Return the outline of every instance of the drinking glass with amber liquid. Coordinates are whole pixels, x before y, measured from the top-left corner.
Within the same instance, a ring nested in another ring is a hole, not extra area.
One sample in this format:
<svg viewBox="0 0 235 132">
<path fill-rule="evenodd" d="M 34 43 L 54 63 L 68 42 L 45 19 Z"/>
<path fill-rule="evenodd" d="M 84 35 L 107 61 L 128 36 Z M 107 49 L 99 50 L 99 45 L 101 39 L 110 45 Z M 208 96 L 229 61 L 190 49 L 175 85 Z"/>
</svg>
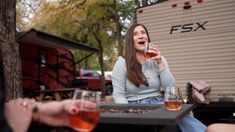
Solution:
<svg viewBox="0 0 235 132">
<path fill-rule="evenodd" d="M 157 55 L 156 52 L 154 52 L 153 48 L 151 43 L 149 43 L 145 46 L 144 53 L 144 57 L 145 55 L 146 59 L 149 59 L 156 56 Z"/>
<path fill-rule="evenodd" d="M 165 90 L 164 97 L 164 101 L 165 107 L 167 110 L 174 111 L 180 110 L 182 106 L 182 100 L 180 96 L 179 88 L 177 87 L 167 87 Z"/>
<path fill-rule="evenodd" d="M 99 105 L 100 101 L 100 94 L 99 92 L 84 90 L 75 90 L 72 101 L 73 104 L 74 102 L 75 104 L 76 100 L 80 100 L 80 102 L 78 108 L 79 109 L 77 114 L 75 115 L 70 115 L 70 124 L 73 129 L 80 132 L 89 132 L 93 130 L 96 126 L 99 121 L 100 115 Z"/>
</svg>

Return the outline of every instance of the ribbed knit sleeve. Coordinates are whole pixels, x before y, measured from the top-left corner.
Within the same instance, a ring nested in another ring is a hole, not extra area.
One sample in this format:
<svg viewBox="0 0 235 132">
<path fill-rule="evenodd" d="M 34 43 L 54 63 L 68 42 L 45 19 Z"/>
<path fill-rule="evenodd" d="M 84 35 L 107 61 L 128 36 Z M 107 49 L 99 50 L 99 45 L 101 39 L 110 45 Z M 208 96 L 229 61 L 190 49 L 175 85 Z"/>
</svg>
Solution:
<svg viewBox="0 0 235 132">
<path fill-rule="evenodd" d="M 125 103 L 127 104 L 128 102 L 126 98 L 126 84 L 125 86 L 126 80 L 126 66 L 125 61 L 123 57 L 119 57 L 114 66 L 112 73 L 112 79 L 113 91 L 113 95 L 115 103 Z"/>
<path fill-rule="evenodd" d="M 161 87 L 164 88 L 170 87 L 175 85 L 175 79 L 172 74 L 168 65 L 168 63 L 164 56 L 162 56 L 162 60 L 164 65 L 164 68 L 161 70 L 157 70 L 157 71 L 159 74 L 160 79 Z"/>
</svg>

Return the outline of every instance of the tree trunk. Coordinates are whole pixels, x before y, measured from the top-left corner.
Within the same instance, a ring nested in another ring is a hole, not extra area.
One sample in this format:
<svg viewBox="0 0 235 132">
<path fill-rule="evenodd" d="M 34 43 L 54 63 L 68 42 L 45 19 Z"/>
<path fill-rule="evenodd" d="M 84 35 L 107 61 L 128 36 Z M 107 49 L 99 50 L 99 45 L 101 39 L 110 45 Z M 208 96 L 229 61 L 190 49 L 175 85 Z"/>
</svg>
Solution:
<svg viewBox="0 0 235 132">
<path fill-rule="evenodd" d="M 19 52 L 19 44 L 17 44 L 15 39 L 16 27 L 16 0 L 1 0 L 0 3 L 0 51 L 3 56 L 3 65 L 5 81 L 6 94 L 6 98 L 7 100 L 22 96 L 21 81 L 21 64 Z"/>
<path fill-rule="evenodd" d="M 122 42 L 121 29 L 121 25 L 119 19 L 120 21 L 120 17 L 118 13 L 116 0 L 113 0 L 113 7 L 115 11 L 115 17 L 116 31 L 116 36 L 118 48 L 118 56 L 123 56 L 123 46 Z"/>
<path fill-rule="evenodd" d="M 105 80 L 104 73 L 104 69 L 103 54 L 103 48 L 101 40 L 98 38 L 100 38 L 96 32 L 94 31 L 93 30 L 93 34 L 98 44 L 99 50 L 100 50 L 99 57 L 99 61 L 101 72 L 101 83 L 102 91 L 100 92 L 102 92 L 101 96 L 104 97 L 105 97 L 106 93 L 105 81 L 103 80 Z M 95 30 L 98 31 L 99 31 L 99 30 Z M 99 29 L 99 27 L 97 28 Z"/>
</svg>

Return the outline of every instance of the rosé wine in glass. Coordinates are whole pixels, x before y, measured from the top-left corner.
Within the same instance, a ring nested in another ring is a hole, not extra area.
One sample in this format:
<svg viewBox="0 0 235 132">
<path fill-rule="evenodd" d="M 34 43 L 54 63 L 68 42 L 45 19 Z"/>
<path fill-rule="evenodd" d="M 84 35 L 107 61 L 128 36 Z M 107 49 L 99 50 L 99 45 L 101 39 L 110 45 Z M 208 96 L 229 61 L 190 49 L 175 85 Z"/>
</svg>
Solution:
<svg viewBox="0 0 235 132">
<path fill-rule="evenodd" d="M 150 43 L 148 43 L 145 47 L 144 52 L 144 56 L 148 59 L 149 59 L 156 56 L 157 55 L 151 48 L 152 44 Z"/>
<path fill-rule="evenodd" d="M 170 110 L 175 111 L 180 110 L 180 109 L 182 105 L 182 101 L 180 100 L 172 100 L 174 101 L 170 100 L 172 101 L 164 101 L 165 106 L 167 110 Z"/>
<path fill-rule="evenodd" d="M 100 99 L 100 95 L 98 92 L 83 90 L 75 90 L 75 92 L 73 96 L 73 100 L 75 100 L 77 99 L 81 101 L 79 106 L 78 107 L 79 110 L 77 114 L 75 115 L 70 115 L 70 119 L 69 119 L 71 127 L 75 130 L 81 132 L 88 132 L 93 130 L 98 123 L 99 122 L 100 114 L 99 105 Z"/>
<path fill-rule="evenodd" d="M 164 101 L 165 107 L 167 110 L 174 111 L 180 110 L 182 106 L 182 100 L 180 96 L 179 89 L 180 88 L 174 87 L 167 87 L 165 90 L 164 97 Z"/>
<path fill-rule="evenodd" d="M 144 56 L 148 59 L 149 59 L 157 55 L 157 54 L 153 52 L 150 50 L 148 52 L 147 50 L 144 54 Z"/>
</svg>

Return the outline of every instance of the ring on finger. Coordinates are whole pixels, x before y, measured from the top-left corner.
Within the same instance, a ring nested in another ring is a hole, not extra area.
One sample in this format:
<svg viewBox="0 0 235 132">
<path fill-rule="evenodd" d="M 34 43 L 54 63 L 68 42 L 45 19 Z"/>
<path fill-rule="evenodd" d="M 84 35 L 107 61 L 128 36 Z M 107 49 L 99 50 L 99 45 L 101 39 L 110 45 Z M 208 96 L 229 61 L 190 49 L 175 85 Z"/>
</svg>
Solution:
<svg viewBox="0 0 235 132">
<path fill-rule="evenodd" d="M 21 104 L 22 107 L 27 107 L 28 106 L 27 102 L 23 101 Z"/>
</svg>

